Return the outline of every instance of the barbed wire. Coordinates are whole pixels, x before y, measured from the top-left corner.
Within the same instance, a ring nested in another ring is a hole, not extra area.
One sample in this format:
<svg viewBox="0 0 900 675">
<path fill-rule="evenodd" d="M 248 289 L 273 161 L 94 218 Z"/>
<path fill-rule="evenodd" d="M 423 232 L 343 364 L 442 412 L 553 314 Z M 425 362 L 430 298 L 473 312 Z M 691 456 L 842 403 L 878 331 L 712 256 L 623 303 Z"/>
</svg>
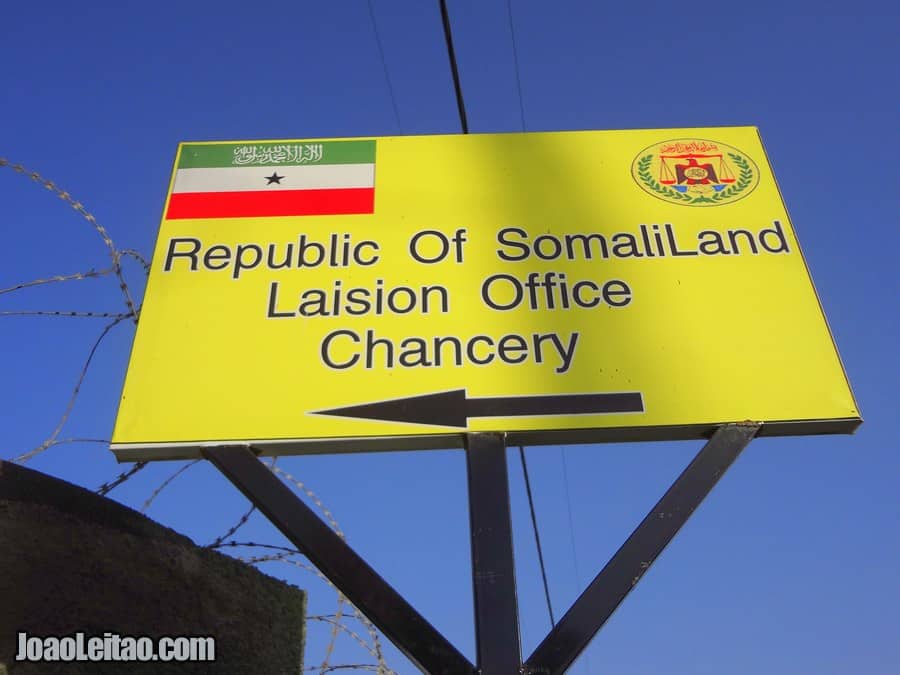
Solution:
<svg viewBox="0 0 900 675">
<path fill-rule="evenodd" d="M 301 481 L 282 469 L 273 466 L 271 470 L 284 481 L 292 484 L 309 498 L 323 514 L 326 520 L 335 532 L 342 539 L 346 539 L 344 534 L 333 515 L 325 506 L 316 494 Z M 326 672 L 338 638 L 339 632 L 336 623 L 333 627 L 325 650 L 322 663 L 320 665 L 321 672 Z M 344 604 L 348 601 L 340 590 L 335 588 L 338 598 L 337 619 L 338 623 L 343 613 Z"/>
<path fill-rule="evenodd" d="M 150 264 L 141 253 L 133 249 L 122 249 L 117 251 L 118 257 L 130 257 L 136 260 L 143 268 L 145 272 L 145 275 L 149 276 L 150 268 Z"/>
<path fill-rule="evenodd" d="M 77 443 L 82 444 L 110 444 L 110 439 L 84 438 L 66 438 L 64 439 L 57 439 L 52 442 L 51 446 Z"/>
<path fill-rule="evenodd" d="M 37 447 L 14 458 L 15 462 L 23 464 L 52 445 L 66 423 L 73 409 L 82 385 L 94 356 L 103 340 L 114 327 L 129 316 L 125 315 L 117 318 L 107 324 L 93 344 L 90 350 L 62 416 L 50 436 Z"/>
<path fill-rule="evenodd" d="M 360 621 L 366 628 L 373 642 L 373 648 L 377 655 L 379 666 L 383 668 L 383 673 L 394 673 L 386 665 L 377 631 L 372 623 L 353 604 L 346 600 L 333 583 L 311 564 L 296 560 L 288 556 L 294 555 L 302 556 L 302 552 L 285 547 L 261 544 L 250 542 L 230 542 L 226 545 L 257 547 L 280 550 L 281 552 L 270 555 L 239 557 L 239 559 L 252 564 L 257 564 L 263 562 L 280 562 L 292 565 L 311 573 L 317 577 L 337 592 L 339 596 L 350 608 L 356 619 Z M 325 673 L 329 667 L 326 661 L 317 668 Z M 343 616 L 339 610 L 335 615 L 337 621 Z M 340 633 L 340 630 L 333 629 L 333 633 Z"/>
<path fill-rule="evenodd" d="M 139 309 L 134 303 L 121 266 L 121 259 L 124 254 L 135 258 L 148 270 L 144 257 L 131 249 L 118 250 L 106 230 L 84 206 L 50 180 L 20 164 L 10 162 L 6 158 L 0 157 L 0 168 L 8 167 L 18 174 L 26 176 L 58 196 L 90 223 L 95 231 L 100 235 L 110 254 L 112 264 L 109 268 L 43 278 L 17 284 L 0 290 L 3 295 L 35 286 L 71 281 L 77 281 L 112 274 L 116 276 L 128 311 L 124 313 L 69 311 L 51 310 L 11 310 L 2 312 L 2 316 L 53 316 L 107 318 L 113 319 L 103 329 L 91 347 L 62 415 L 51 435 L 35 448 L 14 458 L 15 463 L 24 463 L 54 445 L 56 440 L 69 418 L 93 358 L 104 339 L 113 328 L 121 322 L 130 318 L 136 323 L 139 315 Z"/>
<path fill-rule="evenodd" d="M 286 471 L 276 466 L 272 463 L 269 469 L 307 496 L 320 510 L 331 527 L 340 538 L 346 539 L 345 535 L 333 514 L 324 504 L 318 496 L 301 481 Z M 383 658 L 379 636 L 376 628 L 323 574 L 315 570 L 316 575 L 334 589 L 338 597 L 338 608 L 336 612 L 338 619 L 342 616 L 345 602 L 351 607 L 354 614 L 366 627 L 367 631 L 372 639 L 381 663 Z M 287 547 L 246 542 L 241 545 L 230 541 L 227 545 L 237 545 L 254 546 L 281 551 L 283 557 L 294 554 L 302 555 L 299 551 Z M 325 655 L 321 668 L 326 668 L 335 645 L 339 631 L 335 627 L 326 646 Z"/>
<path fill-rule="evenodd" d="M 307 487 L 304 483 L 279 467 L 272 467 L 270 469 L 284 480 L 292 484 L 299 490 L 305 494 L 311 500 L 324 516 L 326 520 L 338 536 L 342 539 L 346 538 L 334 516 L 314 492 Z"/>
<path fill-rule="evenodd" d="M 256 505 L 251 505 L 251 507 L 239 518 L 237 522 L 233 525 L 224 533 L 218 537 L 211 543 L 206 546 L 208 548 L 217 548 L 229 537 L 233 536 L 237 531 L 247 523 L 249 519 L 256 510 Z"/>
<path fill-rule="evenodd" d="M 150 264 L 138 250 L 117 248 L 107 231 L 82 203 L 39 173 L 0 157 L 0 168 L 5 167 L 34 181 L 66 203 L 91 225 L 101 238 L 108 251 L 112 263 L 111 267 L 30 280 L 0 289 L 0 296 L 30 288 L 115 275 L 125 307 L 126 312 L 34 309 L 0 311 L 0 316 L 15 317 L 98 318 L 109 320 L 92 343 L 63 412 L 50 435 L 37 446 L 14 457 L 13 461 L 23 464 L 48 449 L 65 444 L 108 444 L 110 439 L 85 437 L 58 438 L 72 413 L 95 356 L 109 333 L 119 324 L 129 319 L 136 325 L 140 315 L 140 305 L 136 304 L 122 268 L 122 260 L 129 257 L 141 266 L 145 275 L 149 275 Z M 276 545 L 252 542 L 225 541 L 245 525 L 256 510 L 252 505 L 241 517 L 208 547 L 215 549 L 247 547 L 273 551 L 265 555 L 234 557 L 252 565 L 280 561 L 311 573 L 338 596 L 336 613 L 307 617 L 308 621 L 328 625 L 330 633 L 321 664 L 303 669 L 325 673 L 341 670 L 361 670 L 375 672 L 381 675 L 397 675 L 386 665 L 379 633 L 373 624 L 314 566 L 297 558 L 305 557 L 298 550 Z M 274 458 L 268 468 L 307 497 L 322 514 L 329 525 L 341 538 L 345 536 L 333 514 L 309 487 L 291 474 L 277 467 Z M 376 663 L 342 664 L 331 663 L 339 635 L 346 635 L 375 659 Z M 96 488 L 95 492 L 103 497 L 134 477 L 150 464 L 140 460 Z M 140 511 L 145 512 L 177 477 L 202 460 L 195 460 L 181 466 L 158 484 L 143 503 Z M 364 628 L 369 641 L 347 625 L 345 620 L 357 620 Z"/>
<path fill-rule="evenodd" d="M 278 553 L 264 556 L 258 556 L 251 558 L 257 562 L 265 562 L 281 560 L 289 562 L 313 574 L 330 587 L 340 596 L 342 603 L 347 602 L 355 618 L 362 623 L 373 642 L 373 646 L 380 664 L 384 659 L 379 634 L 375 627 L 364 614 L 344 597 L 332 582 L 315 567 L 289 558 L 292 555 L 305 557 L 299 550 L 284 546 L 252 542 L 244 542 L 231 541 L 222 543 L 219 547 L 252 547 L 278 551 Z M 338 617 L 343 616 L 340 610 L 333 616 Z"/>
<path fill-rule="evenodd" d="M 379 658 L 376 650 L 372 647 L 361 636 L 339 621 L 344 617 L 337 615 L 313 615 L 307 617 L 307 621 L 318 621 L 328 623 L 334 627 L 347 634 L 359 644 L 374 657 Z"/>
<path fill-rule="evenodd" d="M 114 272 L 114 268 L 111 267 L 103 270 L 90 270 L 86 272 L 61 275 L 24 282 L 18 284 L 7 288 L 0 289 L 0 295 L 17 291 L 36 286 L 67 281 L 81 280 L 100 277 L 110 274 Z"/>
<path fill-rule="evenodd" d="M 144 502 L 140 510 L 141 513 L 145 513 L 149 507 L 159 494 L 176 478 L 187 470 L 202 460 L 197 459 L 189 462 L 180 467 L 159 485 Z"/>
<path fill-rule="evenodd" d="M 63 310 L 22 310 L 18 311 L 0 311 L 0 316 L 46 316 L 66 318 L 68 317 L 89 318 L 114 318 L 122 320 L 130 317 L 129 314 L 102 312 L 74 311 Z"/>
<path fill-rule="evenodd" d="M 366 670 L 381 673 L 394 673 L 394 671 L 385 671 L 380 665 L 374 664 L 343 664 L 341 665 L 332 665 L 323 670 L 316 666 L 305 667 L 303 670 L 307 672 L 312 671 L 319 670 L 320 673 L 326 673 L 341 670 L 351 669 L 354 670 Z"/>
<path fill-rule="evenodd" d="M 124 299 L 128 312 L 136 325 L 139 312 L 133 300 L 122 270 L 121 263 L 122 252 L 118 251 L 106 230 L 89 211 L 85 208 L 81 202 L 77 201 L 67 192 L 58 187 L 54 182 L 45 178 L 36 171 L 30 170 L 20 164 L 10 163 L 6 158 L 0 157 L 0 167 L 8 167 L 17 173 L 26 176 L 55 194 L 89 222 L 102 239 L 108 250 L 112 261 L 112 269 L 119 282 L 119 287 Z"/>
<path fill-rule="evenodd" d="M 138 472 L 145 468 L 150 463 L 146 461 L 142 461 L 135 464 L 127 470 L 122 472 L 116 477 L 100 486 L 96 489 L 96 493 L 102 496 L 104 496 L 113 489 L 129 479 Z"/>
</svg>

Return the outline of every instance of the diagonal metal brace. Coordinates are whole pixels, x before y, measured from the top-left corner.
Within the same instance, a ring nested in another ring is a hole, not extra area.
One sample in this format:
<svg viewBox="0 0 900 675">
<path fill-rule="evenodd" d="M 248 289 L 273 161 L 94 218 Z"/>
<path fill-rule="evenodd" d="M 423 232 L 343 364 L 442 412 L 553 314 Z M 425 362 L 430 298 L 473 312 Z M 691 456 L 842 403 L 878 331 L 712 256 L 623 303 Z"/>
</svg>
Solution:
<svg viewBox="0 0 900 675">
<path fill-rule="evenodd" d="M 424 672 L 436 675 L 473 675 L 474 666 L 328 526 L 293 492 L 280 480 L 245 446 L 204 447 L 203 453 L 304 555 L 412 661 Z"/>
<path fill-rule="evenodd" d="M 721 426 L 650 512 L 528 659 L 525 664 L 525 673 L 547 675 L 562 675 L 576 659 L 718 481 L 760 429 L 761 424 L 748 422 Z"/>
</svg>

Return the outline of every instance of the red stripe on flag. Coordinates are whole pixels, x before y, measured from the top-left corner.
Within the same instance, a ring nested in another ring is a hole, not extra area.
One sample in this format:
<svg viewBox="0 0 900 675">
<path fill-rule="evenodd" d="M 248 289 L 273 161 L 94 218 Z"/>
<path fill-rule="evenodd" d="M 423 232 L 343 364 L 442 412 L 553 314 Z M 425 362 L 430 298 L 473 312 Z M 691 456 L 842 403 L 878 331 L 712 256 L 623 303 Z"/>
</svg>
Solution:
<svg viewBox="0 0 900 675">
<path fill-rule="evenodd" d="M 315 215 L 368 214 L 374 213 L 374 188 L 345 188 L 337 189 L 284 190 L 260 191 L 184 193 L 172 193 L 165 219 L 213 218 L 265 217 Z"/>
</svg>

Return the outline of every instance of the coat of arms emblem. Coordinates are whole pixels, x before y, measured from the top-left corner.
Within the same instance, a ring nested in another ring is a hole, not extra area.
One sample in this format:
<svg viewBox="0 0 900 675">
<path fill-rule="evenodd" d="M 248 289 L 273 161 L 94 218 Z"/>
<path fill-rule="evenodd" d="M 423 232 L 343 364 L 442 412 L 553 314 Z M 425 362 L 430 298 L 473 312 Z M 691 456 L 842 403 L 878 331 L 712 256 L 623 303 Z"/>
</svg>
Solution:
<svg viewBox="0 0 900 675">
<path fill-rule="evenodd" d="M 701 139 L 677 139 L 655 144 L 642 151 L 632 164 L 632 175 L 640 187 L 653 196 L 674 203 L 695 206 L 713 206 L 734 202 L 748 195 L 758 184 L 759 172 L 754 162 L 738 149 L 720 142 Z"/>
</svg>

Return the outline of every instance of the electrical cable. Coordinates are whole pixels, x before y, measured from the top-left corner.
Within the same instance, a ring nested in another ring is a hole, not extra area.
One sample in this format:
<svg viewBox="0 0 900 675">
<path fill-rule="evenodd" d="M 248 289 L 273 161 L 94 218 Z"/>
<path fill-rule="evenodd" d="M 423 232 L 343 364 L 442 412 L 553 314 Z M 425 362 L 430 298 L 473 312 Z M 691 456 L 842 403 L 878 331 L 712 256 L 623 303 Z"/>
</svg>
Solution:
<svg viewBox="0 0 900 675">
<path fill-rule="evenodd" d="M 576 583 L 581 583 L 574 532 L 574 522 L 572 512 L 572 506 L 569 485 L 568 471 L 565 451 L 565 447 L 560 448 L 563 470 L 563 475 L 570 533 L 570 538 L 572 550 L 575 575 L 576 575 Z"/>
<path fill-rule="evenodd" d="M 507 0 L 507 10 L 512 46 L 514 61 L 514 67 L 516 78 L 520 117 L 522 131 L 526 130 L 525 116 L 524 109 L 519 64 L 516 42 L 514 26 L 512 14 L 511 0 Z"/>
<path fill-rule="evenodd" d="M 466 113 L 460 83 L 458 68 L 453 45 L 450 22 L 446 4 L 446 0 L 440 0 L 440 7 L 441 11 L 444 35 L 452 74 L 457 105 L 463 135 L 469 133 Z"/>
<path fill-rule="evenodd" d="M 542 550 L 530 481 L 525 456 L 524 447 L 520 445 L 519 452 L 522 468 L 535 539 L 542 579 L 548 611 L 552 628 L 556 624 L 551 602 L 548 582 Z"/>
<path fill-rule="evenodd" d="M 567 461 L 566 458 L 566 447 L 560 446 L 560 453 L 562 461 L 563 473 L 563 477 L 567 507 L 573 561 L 576 584 L 577 589 L 582 589 L 575 538 L 574 521 L 572 511 L 572 504 L 570 492 Z M 590 674 L 590 656 L 586 649 L 582 654 L 585 672 Z"/>
<path fill-rule="evenodd" d="M 440 0 L 440 5 L 445 41 L 448 53 L 460 121 L 463 134 L 469 134 L 468 125 L 453 42 L 446 0 Z M 519 452 L 535 539 L 542 579 L 551 625 L 555 626 L 555 619 L 552 607 L 547 576 L 540 539 L 533 497 L 525 454 L 523 446 L 519 446 Z M 523 131 L 525 130 L 525 121 L 517 54 L 512 19 L 511 6 L 508 0 L 507 6 L 512 38 L 521 123 Z M 569 516 L 571 525 L 571 504 L 569 500 Z"/>
<path fill-rule="evenodd" d="M 402 134 L 402 127 L 397 104 L 388 69 L 382 43 L 378 29 L 372 4 L 372 0 L 367 0 L 368 8 L 378 52 L 382 65 L 396 123 L 398 132 Z"/>
</svg>

